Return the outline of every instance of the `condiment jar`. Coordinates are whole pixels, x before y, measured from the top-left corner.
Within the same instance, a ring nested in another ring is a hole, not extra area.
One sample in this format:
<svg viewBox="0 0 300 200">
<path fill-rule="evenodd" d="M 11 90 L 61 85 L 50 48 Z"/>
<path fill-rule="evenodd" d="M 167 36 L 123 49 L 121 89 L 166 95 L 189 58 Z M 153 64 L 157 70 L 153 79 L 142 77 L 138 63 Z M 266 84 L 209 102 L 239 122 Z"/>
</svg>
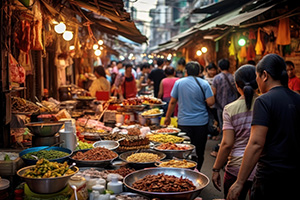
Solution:
<svg viewBox="0 0 300 200">
<path fill-rule="evenodd" d="M 107 190 L 110 190 L 114 192 L 114 194 L 118 194 L 122 192 L 123 190 L 123 185 L 121 181 L 118 181 L 118 177 L 117 176 L 113 176 L 111 180 L 107 185 Z"/>
<path fill-rule="evenodd" d="M 98 178 L 100 179 L 97 179 L 96 183 L 99 185 L 103 185 L 106 189 L 106 180 L 102 178 Z"/>
<path fill-rule="evenodd" d="M 92 189 L 94 191 L 98 191 L 100 195 L 101 194 L 104 192 L 105 188 L 103 185 L 99 185 L 97 184 L 93 186 Z"/>
<path fill-rule="evenodd" d="M 84 177 L 76 175 L 75 175 L 71 177 L 69 181 L 69 185 L 75 185 L 77 189 L 77 193 L 78 199 L 83 199 L 87 200 L 88 198 L 89 197 L 86 183 L 87 183 L 86 179 Z"/>
</svg>

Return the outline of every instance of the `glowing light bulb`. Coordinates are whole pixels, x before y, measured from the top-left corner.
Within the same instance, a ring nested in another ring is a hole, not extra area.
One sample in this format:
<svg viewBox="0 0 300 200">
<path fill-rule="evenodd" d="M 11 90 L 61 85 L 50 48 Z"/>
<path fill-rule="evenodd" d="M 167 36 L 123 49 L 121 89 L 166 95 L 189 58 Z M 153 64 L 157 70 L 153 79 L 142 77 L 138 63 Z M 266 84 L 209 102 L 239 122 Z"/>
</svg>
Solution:
<svg viewBox="0 0 300 200">
<path fill-rule="evenodd" d="M 243 38 L 239 39 L 238 42 L 239 46 L 244 46 L 246 44 L 246 40 Z"/>
<path fill-rule="evenodd" d="M 96 44 L 94 44 L 93 47 L 94 50 L 97 50 L 99 46 Z"/>
<path fill-rule="evenodd" d="M 196 54 L 197 56 L 201 56 L 202 54 L 201 50 L 197 50 Z"/>
<path fill-rule="evenodd" d="M 202 47 L 201 49 L 202 53 L 205 53 L 209 50 L 205 47 Z"/>
<path fill-rule="evenodd" d="M 66 25 L 62 22 L 60 22 L 60 23 L 54 26 L 54 29 L 56 33 L 61 34 L 65 32 L 66 30 Z"/>
<path fill-rule="evenodd" d="M 104 41 L 103 43 L 103 40 L 99 40 L 98 43 L 99 45 L 103 45 Z"/>
<path fill-rule="evenodd" d="M 101 55 L 101 51 L 98 49 L 97 50 L 96 49 L 94 53 L 96 56 L 100 56 Z"/>
<path fill-rule="evenodd" d="M 75 46 L 73 45 L 69 47 L 69 49 L 70 51 L 75 49 Z"/>
<path fill-rule="evenodd" d="M 63 34 L 63 38 L 67 41 L 68 41 L 72 40 L 73 36 L 73 33 L 70 31 L 65 31 Z"/>
</svg>

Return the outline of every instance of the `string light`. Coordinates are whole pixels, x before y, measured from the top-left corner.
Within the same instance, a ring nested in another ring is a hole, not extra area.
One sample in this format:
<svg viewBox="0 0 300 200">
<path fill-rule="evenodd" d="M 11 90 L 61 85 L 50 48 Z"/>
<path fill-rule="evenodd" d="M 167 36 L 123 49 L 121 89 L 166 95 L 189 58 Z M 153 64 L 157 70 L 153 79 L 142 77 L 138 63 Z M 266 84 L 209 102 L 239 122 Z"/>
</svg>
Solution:
<svg viewBox="0 0 300 200">
<path fill-rule="evenodd" d="M 201 50 L 197 50 L 196 54 L 197 56 L 201 56 L 202 54 Z"/>
<path fill-rule="evenodd" d="M 99 46 L 96 44 L 94 44 L 93 47 L 94 50 L 97 50 Z"/>
<path fill-rule="evenodd" d="M 56 33 L 61 34 L 65 32 L 66 30 L 66 25 L 62 22 L 60 22 L 60 23 L 54 26 L 54 29 Z"/>
<path fill-rule="evenodd" d="M 202 53 L 205 53 L 209 50 L 205 47 L 202 47 L 201 49 Z"/>
<path fill-rule="evenodd" d="M 67 41 L 68 41 L 72 40 L 73 36 L 73 33 L 70 31 L 65 31 L 63 34 L 63 38 Z"/>
<path fill-rule="evenodd" d="M 98 43 L 99 45 L 103 45 L 104 44 L 103 40 L 99 40 Z"/>
<path fill-rule="evenodd" d="M 98 49 L 97 50 L 96 49 L 94 53 L 96 56 L 100 56 L 101 55 L 101 51 Z"/>
</svg>

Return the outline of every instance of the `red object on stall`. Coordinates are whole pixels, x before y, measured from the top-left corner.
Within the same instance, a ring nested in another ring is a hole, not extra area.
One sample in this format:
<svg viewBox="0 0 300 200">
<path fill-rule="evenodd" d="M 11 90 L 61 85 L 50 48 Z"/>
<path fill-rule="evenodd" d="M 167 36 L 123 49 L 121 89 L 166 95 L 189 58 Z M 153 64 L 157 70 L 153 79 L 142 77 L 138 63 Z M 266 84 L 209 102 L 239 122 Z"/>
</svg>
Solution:
<svg viewBox="0 0 300 200">
<path fill-rule="evenodd" d="M 109 97 L 109 92 L 107 91 L 96 91 L 96 96 L 97 100 L 102 100 L 106 101 L 109 100 L 110 96 Z"/>
</svg>

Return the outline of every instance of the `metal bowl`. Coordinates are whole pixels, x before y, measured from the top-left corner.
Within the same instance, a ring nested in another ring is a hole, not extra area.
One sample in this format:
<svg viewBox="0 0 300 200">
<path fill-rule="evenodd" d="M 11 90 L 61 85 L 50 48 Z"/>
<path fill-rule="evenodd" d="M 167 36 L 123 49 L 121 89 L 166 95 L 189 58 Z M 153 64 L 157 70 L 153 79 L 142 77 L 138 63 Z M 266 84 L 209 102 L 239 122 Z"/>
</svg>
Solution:
<svg viewBox="0 0 300 200">
<path fill-rule="evenodd" d="M 155 162 L 157 161 L 144 163 L 131 162 L 127 162 L 127 157 L 128 157 L 133 154 L 137 152 L 135 151 L 127 151 L 129 152 L 125 152 L 119 155 L 119 158 L 124 161 L 128 163 L 129 166 L 135 169 L 141 169 L 151 167 L 155 167 Z M 161 160 L 165 158 L 167 156 L 163 153 L 152 150 L 142 149 L 144 150 L 141 150 L 137 153 L 150 153 L 157 154 L 159 156 L 159 160 Z"/>
<path fill-rule="evenodd" d="M 27 170 L 35 167 L 35 165 L 31 166 L 30 166 L 20 169 L 17 173 L 17 175 L 24 179 L 30 190 L 36 193 L 44 194 L 48 194 L 55 193 L 60 191 L 66 187 L 71 176 L 72 176 L 78 172 L 80 170 L 76 166 L 71 169 L 74 171 L 74 174 L 61 176 L 62 177 L 50 178 L 29 178 L 23 177 L 23 175 L 25 172 Z"/>
<path fill-rule="evenodd" d="M 186 200 L 191 200 L 197 197 L 201 192 L 209 183 L 209 178 L 205 175 L 199 172 L 187 169 L 171 168 L 150 168 L 152 169 L 147 169 L 136 171 L 128 175 L 124 178 L 123 182 L 128 189 L 135 192 L 148 196 L 152 198 L 166 199 L 177 200 L 175 199 Z M 196 187 L 196 189 L 191 191 L 179 192 L 165 192 L 167 193 L 159 192 L 149 192 L 136 189 L 131 186 L 134 182 L 143 178 L 147 175 L 156 175 L 160 173 L 164 173 L 166 175 L 173 175 L 179 178 L 181 177 L 184 178 L 191 180 Z"/>
<path fill-rule="evenodd" d="M 190 160 L 186 160 L 186 161 L 194 164 L 194 166 L 192 167 L 186 168 L 182 168 L 185 169 L 189 169 L 194 170 L 197 166 L 197 162 Z M 156 162 L 155 165 L 156 167 L 165 168 L 181 168 L 179 167 L 161 167 L 160 164 L 162 163 Z M 160 162 L 167 162 L 173 159 L 166 159 Z M 176 159 L 181 161 L 184 159 Z"/>
<path fill-rule="evenodd" d="M 192 152 L 195 148 L 195 146 L 191 144 L 180 144 L 176 143 L 177 146 L 187 146 L 191 147 L 187 150 L 165 150 L 157 149 L 157 147 L 161 144 L 156 144 L 153 148 L 157 151 L 161 152 L 165 154 L 166 154 L 167 158 L 173 159 L 172 158 L 174 157 L 184 159 L 188 157 Z"/>
<path fill-rule="evenodd" d="M 118 148 L 119 147 L 119 143 L 118 141 L 108 140 L 100 140 L 102 141 L 95 142 L 93 145 L 94 148 L 98 147 L 102 147 L 106 148 L 110 150 L 114 150 Z"/>
<path fill-rule="evenodd" d="M 161 134 L 166 134 L 173 135 L 177 136 L 181 130 L 177 128 L 162 128 L 165 129 L 169 129 L 174 131 L 172 132 L 158 132 L 160 129 L 155 130 L 151 131 L 152 133 Z"/>
<path fill-rule="evenodd" d="M 29 123 L 25 125 L 34 135 L 43 137 L 54 136 L 60 129 L 64 124 L 64 122 L 60 121 L 58 122 L 41 122 L 35 123 L 37 122 L 31 123 Z"/>
<path fill-rule="evenodd" d="M 35 152 L 42 150 L 47 148 L 47 150 L 55 150 L 65 152 L 69 154 L 69 155 L 56 159 L 52 159 L 48 161 L 53 162 L 63 163 L 63 162 L 68 160 L 70 155 L 73 153 L 72 152 L 70 149 L 59 147 L 54 147 L 46 148 L 50 146 L 40 146 L 38 147 L 34 147 L 26 149 L 20 152 L 19 155 L 25 163 L 27 165 L 35 165 L 37 161 L 38 160 L 31 159 L 33 160 L 24 158 L 22 156 L 28 153 Z"/>
<path fill-rule="evenodd" d="M 74 151 L 72 155 L 69 158 L 69 159 L 71 162 L 75 162 L 76 164 L 76 166 L 81 167 L 105 167 L 109 165 L 117 158 L 118 158 L 118 154 L 116 152 L 116 157 L 112 158 L 114 159 L 104 160 L 94 160 L 96 161 L 80 160 L 74 159 L 71 157 L 77 153 L 77 152 L 81 152 L 83 153 L 91 149 L 83 149 L 85 150 L 80 150 Z"/>
</svg>

